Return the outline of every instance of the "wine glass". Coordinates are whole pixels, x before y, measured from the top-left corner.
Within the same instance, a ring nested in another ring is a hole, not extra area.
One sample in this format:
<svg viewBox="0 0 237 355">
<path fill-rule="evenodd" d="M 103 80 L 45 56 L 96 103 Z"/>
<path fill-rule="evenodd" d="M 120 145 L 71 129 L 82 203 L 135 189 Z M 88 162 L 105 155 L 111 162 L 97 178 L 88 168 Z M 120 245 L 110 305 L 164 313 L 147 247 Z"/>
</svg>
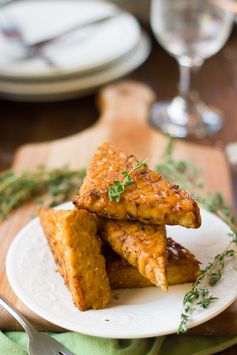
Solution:
<svg viewBox="0 0 237 355">
<path fill-rule="evenodd" d="M 218 131 L 222 126 L 223 122 L 221 113 L 217 109 L 207 106 L 201 101 L 197 92 L 191 90 L 192 75 L 202 65 L 204 60 L 218 52 L 223 46 L 229 37 L 232 27 L 234 16 L 231 10 L 234 0 L 225 0 L 224 3 L 220 0 L 152 0 L 151 9 L 151 23 L 153 31 L 158 41 L 178 62 L 180 69 L 179 95 L 170 101 L 155 103 L 151 111 L 151 119 L 152 124 L 164 132 L 175 137 L 184 137 L 193 136 L 201 138 Z"/>
</svg>

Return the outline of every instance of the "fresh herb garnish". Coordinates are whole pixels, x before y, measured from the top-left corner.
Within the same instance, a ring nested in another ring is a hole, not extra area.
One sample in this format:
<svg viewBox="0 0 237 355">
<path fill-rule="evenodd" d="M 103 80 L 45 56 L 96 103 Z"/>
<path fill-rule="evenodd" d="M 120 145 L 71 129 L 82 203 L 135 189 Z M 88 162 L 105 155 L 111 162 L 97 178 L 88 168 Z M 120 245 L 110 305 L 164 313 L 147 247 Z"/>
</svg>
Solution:
<svg viewBox="0 0 237 355">
<path fill-rule="evenodd" d="M 165 178 L 178 184 L 183 188 L 190 188 L 196 192 L 190 195 L 196 200 L 207 210 L 217 215 L 228 224 L 232 231 L 229 235 L 231 241 L 225 250 L 221 253 L 215 256 L 213 260 L 209 263 L 205 269 L 201 270 L 201 274 L 193 284 L 191 290 L 187 292 L 183 300 L 183 311 L 182 311 L 180 324 L 178 329 L 178 333 L 185 333 L 188 328 L 188 322 L 193 312 L 200 308 L 206 308 L 218 298 L 212 295 L 208 287 L 214 287 L 219 281 L 223 275 L 227 259 L 233 257 L 237 248 L 237 232 L 236 219 L 230 208 L 226 205 L 220 192 L 213 194 L 208 194 L 204 197 L 202 197 L 203 193 L 202 189 L 205 187 L 201 178 L 200 180 L 201 172 L 190 162 L 173 160 L 172 156 L 174 145 L 174 141 L 171 137 L 163 155 L 163 162 L 156 167 L 157 171 Z M 198 190 L 200 194 L 197 193 Z"/>
<path fill-rule="evenodd" d="M 201 178 L 201 170 L 196 168 L 191 162 L 183 160 L 173 160 L 172 155 L 175 141 L 171 138 L 170 138 L 167 145 L 162 157 L 162 162 L 156 166 L 156 170 L 164 179 L 170 180 L 174 182 L 184 189 L 198 189 L 203 188 L 204 182 Z"/>
<path fill-rule="evenodd" d="M 227 259 L 234 256 L 237 245 L 237 234 L 233 232 L 228 234 L 231 239 L 231 241 L 223 252 L 215 256 L 212 262 L 209 262 L 206 268 L 201 271 L 200 275 L 197 279 L 193 284 L 191 290 L 186 293 L 183 300 L 183 310 L 181 314 L 181 319 L 177 333 L 185 333 L 188 329 L 188 322 L 193 312 L 200 308 L 200 307 L 206 309 L 213 302 L 218 298 L 212 295 L 207 287 L 212 287 L 216 285 L 219 281 L 223 275 L 225 266 Z M 208 285 L 204 289 L 203 285 Z"/>
<path fill-rule="evenodd" d="M 4 219 L 10 212 L 32 198 L 40 195 L 47 194 L 47 203 L 42 197 L 35 202 L 40 205 L 46 205 L 52 207 L 68 200 L 78 191 L 78 187 L 80 186 L 85 175 L 85 170 L 83 169 L 76 171 L 71 170 L 67 167 L 64 167 L 56 169 L 47 169 L 42 166 L 33 171 L 25 171 L 21 173 L 18 173 L 11 170 L 0 173 L 0 220 Z"/>
<path fill-rule="evenodd" d="M 227 224 L 228 224 L 232 231 L 237 234 L 237 223 L 236 218 L 232 211 L 232 209 L 225 204 L 223 197 L 219 192 L 213 194 L 209 194 L 208 193 L 206 197 L 196 196 L 198 195 L 194 194 L 191 196 L 196 199 L 206 210 L 215 214 L 220 218 Z"/>
<path fill-rule="evenodd" d="M 125 189 L 125 187 L 131 185 L 133 182 L 131 174 L 134 171 L 142 167 L 146 168 L 148 167 L 146 163 L 146 161 L 149 159 L 147 158 L 146 160 L 138 162 L 131 170 L 121 172 L 121 176 L 122 175 L 124 179 L 122 181 L 116 180 L 113 181 L 114 186 L 111 186 L 108 191 L 108 195 L 110 200 L 111 201 L 115 200 L 117 203 L 120 202 L 120 198 L 122 193 L 124 193 Z"/>
</svg>

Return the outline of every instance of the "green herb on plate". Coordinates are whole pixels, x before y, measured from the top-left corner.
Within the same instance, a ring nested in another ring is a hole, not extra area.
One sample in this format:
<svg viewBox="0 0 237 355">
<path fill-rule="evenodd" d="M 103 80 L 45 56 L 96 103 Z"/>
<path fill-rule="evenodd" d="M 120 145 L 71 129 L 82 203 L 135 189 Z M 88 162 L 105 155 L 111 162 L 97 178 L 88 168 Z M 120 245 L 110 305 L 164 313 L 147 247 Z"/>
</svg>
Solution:
<svg viewBox="0 0 237 355">
<path fill-rule="evenodd" d="M 113 181 L 114 186 L 111 186 L 108 191 L 108 195 L 111 202 L 112 201 L 114 200 L 118 203 L 120 202 L 120 198 L 122 193 L 124 193 L 125 189 L 125 187 L 130 185 L 134 182 L 133 181 L 131 174 L 134 171 L 142 167 L 146 168 L 148 167 L 146 163 L 146 162 L 148 159 L 147 157 L 147 159 L 138 163 L 130 170 L 121 172 L 122 177 L 123 175 L 123 179 L 122 181 L 116 180 Z"/>
<path fill-rule="evenodd" d="M 202 190 L 205 186 L 201 178 L 201 171 L 194 166 L 191 162 L 174 160 L 172 157 L 174 146 L 174 141 L 171 137 L 163 155 L 163 162 L 156 167 L 157 171 L 164 177 L 169 180 L 179 184 L 182 188 L 188 188 L 194 191 L 199 191 L 200 195 L 195 192 L 191 194 L 193 198 L 199 202 L 205 209 L 215 214 L 228 224 L 233 233 L 229 233 L 230 242 L 224 251 L 214 257 L 214 259 L 209 263 L 205 269 L 201 270 L 201 274 L 193 284 L 191 290 L 186 293 L 183 300 L 183 310 L 181 314 L 181 320 L 177 333 L 185 333 L 188 329 L 188 322 L 193 312 L 200 308 L 206 308 L 218 298 L 211 294 L 210 288 L 214 287 L 221 279 L 223 275 L 225 266 L 227 261 L 234 257 L 237 249 L 237 226 L 236 219 L 232 211 L 225 203 L 223 197 L 219 192 L 212 194 L 208 193 L 204 198 Z"/>
<path fill-rule="evenodd" d="M 185 333 L 188 329 L 188 322 L 193 312 L 200 308 L 200 307 L 205 309 L 218 298 L 213 296 L 208 288 L 209 287 L 214 287 L 220 280 L 223 275 L 225 266 L 228 259 L 234 256 L 236 251 L 237 243 L 237 234 L 233 232 L 229 234 L 231 241 L 223 252 L 215 256 L 212 262 L 209 262 L 205 269 L 201 270 L 201 274 L 193 284 L 191 290 L 186 293 L 183 300 L 183 310 L 181 314 L 181 319 L 177 333 Z M 207 284 L 207 287 L 202 286 Z"/>
</svg>

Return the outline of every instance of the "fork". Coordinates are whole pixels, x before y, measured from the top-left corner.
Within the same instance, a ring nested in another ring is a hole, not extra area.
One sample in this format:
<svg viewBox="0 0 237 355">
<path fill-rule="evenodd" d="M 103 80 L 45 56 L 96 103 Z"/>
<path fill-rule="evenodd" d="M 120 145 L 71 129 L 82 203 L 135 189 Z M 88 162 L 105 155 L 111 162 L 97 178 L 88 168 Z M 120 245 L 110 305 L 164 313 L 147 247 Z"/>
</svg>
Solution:
<svg viewBox="0 0 237 355">
<path fill-rule="evenodd" d="M 91 28 L 95 28 L 99 25 L 103 24 L 123 14 L 120 10 L 115 10 L 110 14 L 106 15 L 101 18 L 92 20 L 82 24 L 78 24 L 71 27 L 47 38 L 43 40 L 40 40 L 32 44 L 26 43 L 24 36 L 20 28 L 16 21 L 9 16 L 0 14 L 1 31 L 4 37 L 9 41 L 16 45 L 20 50 L 24 52 L 26 58 L 31 58 L 35 56 L 41 57 L 49 66 L 56 66 L 54 62 L 43 52 L 43 48 L 49 44 L 53 43 L 71 33 L 75 31 L 80 29 Z"/>
<path fill-rule="evenodd" d="M 16 21 L 9 16 L 0 13 L 0 25 L 1 23 L 0 29 L 2 34 L 11 45 L 14 46 L 16 50 L 24 56 L 22 57 L 28 58 L 39 57 L 48 65 L 52 67 L 55 67 L 55 65 L 51 59 L 47 56 L 44 54 L 42 46 L 34 45 L 31 46 L 26 43 L 22 32 L 19 26 Z"/>
<path fill-rule="evenodd" d="M 22 326 L 26 332 L 28 336 L 29 341 L 28 346 L 28 351 L 29 355 L 47 355 L 76 355 L 67 349 L 57 341 L 50 336 L 39 333 L 29 322 L 22 314 L 11 305 L 0 295 L 0 305 L 14 317 Z"/>
</svg>

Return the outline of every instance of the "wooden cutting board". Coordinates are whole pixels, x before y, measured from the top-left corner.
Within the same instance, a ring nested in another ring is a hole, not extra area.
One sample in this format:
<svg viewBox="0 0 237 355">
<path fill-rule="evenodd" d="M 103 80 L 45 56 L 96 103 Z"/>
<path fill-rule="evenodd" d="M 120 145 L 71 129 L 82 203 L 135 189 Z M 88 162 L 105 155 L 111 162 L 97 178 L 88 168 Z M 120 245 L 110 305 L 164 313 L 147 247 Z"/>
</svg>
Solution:
<svg viewBox="0 0 237 355">
<path fill-rule="evenodd" d="M 16 153 L 13 167 L 18 170 L 31 169 L 41 164 L 51 168 L 69 164 L 73 168 L 86 167 L 97 147 L 102 142 L 109 141 L 121 148 L 127 153 L 136 155 L 139 159 L 143 159 L 152 154 L 149 162 L 151 166 L 159 162 L 162 153 L 167 143 L 167 137 L 150 127 L 147 120 L 150 106 L 156 97 L 151 89 L 144 85 L 134 82 L 122 82 L 107 87 L 101 91 L 98 100 L 101 115 L 96 124 L 84 131 L 67 138 L 45 143 L 24 145 Z M 190 160 L 204 171 L 205 179 L 209 190 L 222 192 L 227 202 L 232 204 L 232 192 L 229 168 L 223 152 L 219 150 L 204 146 L 191 144 L 181 141 L 176 141 L 174 157 Z M 51 324 L 38 317 L 23 305 L 10 288 L 5 271 L 5 259 L 9 246 L 17 233 L 29 220 L 34 207 L 29 203 L 12 213 L 10 217 L 0 225 L 0 293 L 35 324 L 39 330 L 61 330 L 56 326 Z M 194 330 L 197 334 L 237 334 L 237 329 L 237 302 L 219 316 Z M 0 308 L 0 329 L 20 329 L 19 325 L 4 311 Z"/>
</svg>

